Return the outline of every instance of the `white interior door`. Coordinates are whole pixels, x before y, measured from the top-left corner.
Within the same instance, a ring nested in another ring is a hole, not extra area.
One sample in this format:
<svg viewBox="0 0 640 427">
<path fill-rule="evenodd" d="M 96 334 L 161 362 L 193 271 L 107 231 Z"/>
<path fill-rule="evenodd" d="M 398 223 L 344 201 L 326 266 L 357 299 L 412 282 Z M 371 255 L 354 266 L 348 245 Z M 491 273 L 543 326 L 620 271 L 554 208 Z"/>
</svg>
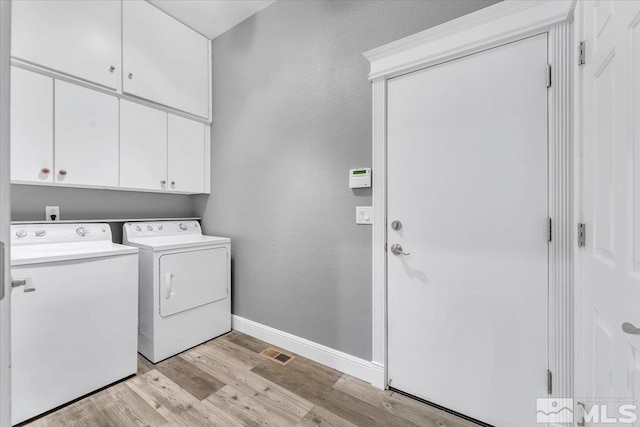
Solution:
<svg viewBox="0 0 640 427">
<path fill-rule="evenodd" d="M 500 427 L 535 426 L 535 398 L 547 396 L 546 378 L 548 366 L 548 196 L 547 87 L 545 73 L 547 62 L 547 34 L 542 34 L 390 80 L 388 84 L 388 176 L 388 370 L 390 386 L 465 415 Z M 400 245 L 406 254 L 393 254 L 394 244 Z M 391 221 L 399 221 L 403 226 L 398 230 Z"/>
<path fill-rule="evenodd" d="M 11 0 L 0 1 L 0 427 L 7 427 L 11 426 L 10 397 L 10 316 L 9 310 L 10 296 L 8 291 L 9 285 L 9 250 L 8 245 L 10 241 L 10 160 L 9 156 L 10 134 L 10 45 L 11 23 Z"/>
<path fill-rule="evenodd" d="M 163 190 L 167 188 L 167 113 L 129 101 L 120 100 L 120 186 L 128 188 Z"/>
<path fill-rule="evenodd" d="M 640 331 L 622 332 L 625 321 L 640 328 L 640 1 L 586 1 L 579 3 L 583 18 L 583 36 L 586 43 L 586 64 L 581 66 L 583 111 L 581 131 L 583 146 L 583 188 L 582 215 L 586 228 L 586 245 L 580 253 L 583 283 L 582 293 L 577 312 L 581 326 L 576 354 L 582 359 L 577 372 L 577 396 L 587 398 L 583 403 L 591 416 L 599 415 L 585 423 L 590 425 L 602 420 L 602 407 L 594 409 L 592 398 L 635 398 L 634 405 L 640 405 Z M 606 403 L 607 417 L 620 418 L 618 403 Z"/>
<path fill-rule="evenodd" d="M 119 105 L 118 98 L 62 81 L 55 80 L 55 181 L 59 183 L 118 187 L 119 179 L 118 167 L 119 153 Z"/>
</svg>

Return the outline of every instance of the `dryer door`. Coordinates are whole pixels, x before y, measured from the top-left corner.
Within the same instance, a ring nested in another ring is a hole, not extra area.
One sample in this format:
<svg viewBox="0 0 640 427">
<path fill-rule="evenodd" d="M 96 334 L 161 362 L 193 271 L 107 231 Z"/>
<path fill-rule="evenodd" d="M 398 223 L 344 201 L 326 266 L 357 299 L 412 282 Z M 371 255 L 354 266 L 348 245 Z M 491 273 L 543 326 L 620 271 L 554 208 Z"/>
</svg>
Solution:
<svg viewBox="0 0 640 427">
<path fill-rule="evenodd" d="M 160 316 L 165 317 L 226 298 L 228 294 L 227 250 L 225 247 L 162 255 L 160 259 Z"/>
</svg>

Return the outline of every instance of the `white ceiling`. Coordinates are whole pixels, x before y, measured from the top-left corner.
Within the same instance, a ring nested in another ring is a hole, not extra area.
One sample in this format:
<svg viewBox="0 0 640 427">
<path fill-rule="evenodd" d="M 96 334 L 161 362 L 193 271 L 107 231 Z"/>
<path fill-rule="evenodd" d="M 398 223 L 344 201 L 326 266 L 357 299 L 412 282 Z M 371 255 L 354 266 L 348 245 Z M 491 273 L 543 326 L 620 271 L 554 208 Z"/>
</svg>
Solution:
<svg viewBox="0 0 640 427">
<path fill-rule="evenodd" d="M 210 39 L 215 38 L 264 8 L 276 0 L 157 0 L 147 0 L 152 4 Z"/>
</svg>

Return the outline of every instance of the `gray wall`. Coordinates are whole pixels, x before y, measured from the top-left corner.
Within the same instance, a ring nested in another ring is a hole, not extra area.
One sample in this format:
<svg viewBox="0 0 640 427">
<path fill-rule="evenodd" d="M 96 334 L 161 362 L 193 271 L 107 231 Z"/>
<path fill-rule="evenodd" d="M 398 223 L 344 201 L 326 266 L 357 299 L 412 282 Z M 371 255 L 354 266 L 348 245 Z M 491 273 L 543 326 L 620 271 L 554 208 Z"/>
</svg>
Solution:
<svg viewBox="0 0 640 427">
<path fill-rule="evenodd" d="M 213 41 L 212 196 L 195 196 L 195 211 L 202 216 L 205 232 L 232 237 L 233 262 L 233 313 L 368 360 L 371 356 L 371 226 L 355 225 L 355 207 L 371 205 L 371 190 L 349 190 L 347 175 L 349 168 L 371 166 L 371 102 L 368 63 L 362 55 L 365 51 L 490 5 L 491 1 L 292 1 L 279 0 Z"/>
<path fill-rule="evenodd" d="M 62 219 L 72 219 L 76 220 L 115 218 L 123 219 L 134 218 L 189 217 L 194 216 L 193 196 L 109 190 L 83 189 L 22 185 L 13 184 L 11 188 L 11 202 L 12 220 L 21 221 L 44 220 L 45 206 L 50 205 L 60 206 Z M 121 242 L 121 223 L 113 223 L 112 229 L 114 241 Z"/>
<path fill-rule="evenodd" d="M 16 221 L 44 220 L 45 206 L 50 205 L 60 206 L 62 219 L 78 219 L 133 218 L 180 217 L 194 217 L 193 196 L 125 191 L 67 188 L 41 186 L 19 185 L 13 184 L 11 188 L 11 198 L 12 220 Z"/>
</svg>

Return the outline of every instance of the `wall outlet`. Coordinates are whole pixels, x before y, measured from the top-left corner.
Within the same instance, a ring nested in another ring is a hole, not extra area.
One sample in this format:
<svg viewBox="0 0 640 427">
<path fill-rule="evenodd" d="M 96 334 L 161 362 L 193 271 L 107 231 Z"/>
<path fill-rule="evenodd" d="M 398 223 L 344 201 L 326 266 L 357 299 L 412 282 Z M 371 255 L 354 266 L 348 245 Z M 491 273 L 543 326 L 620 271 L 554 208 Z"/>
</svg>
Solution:
<svg viewBox="0 0 640 427">
<path fill-rule="evenodd" d="M 58 206 L 46 206 L 45 209 L 45 220 L 48 221 L 59 221 L 61 220 L 60 215 L 60 207 Z"/>
</svg>

